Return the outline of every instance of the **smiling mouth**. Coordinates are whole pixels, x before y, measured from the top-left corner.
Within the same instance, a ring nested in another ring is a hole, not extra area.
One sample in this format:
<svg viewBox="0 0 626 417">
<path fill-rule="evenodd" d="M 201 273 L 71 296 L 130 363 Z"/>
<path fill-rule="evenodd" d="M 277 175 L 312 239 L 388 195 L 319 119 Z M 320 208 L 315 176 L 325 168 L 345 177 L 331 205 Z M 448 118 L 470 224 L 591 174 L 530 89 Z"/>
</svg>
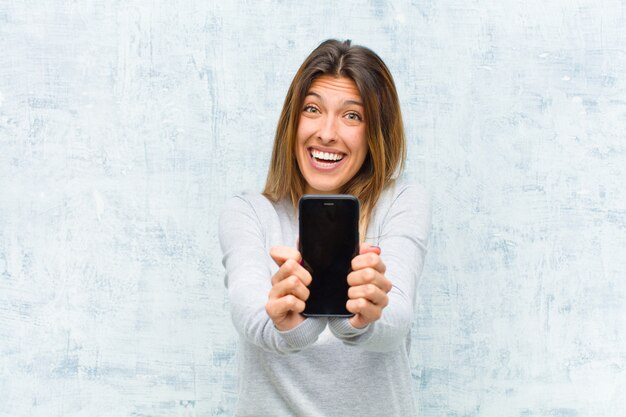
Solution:
<svg viewBox="0 0 626 417">
<path fill-rule="evenodd" d="M 309 149 L 310 156 L 314 161 L 323 166 L 328 167 L 332 166 L 338 163 L 343 160 L 345 154 L 329 152 L 325 152 L 314 149 Z"/>
</svg>

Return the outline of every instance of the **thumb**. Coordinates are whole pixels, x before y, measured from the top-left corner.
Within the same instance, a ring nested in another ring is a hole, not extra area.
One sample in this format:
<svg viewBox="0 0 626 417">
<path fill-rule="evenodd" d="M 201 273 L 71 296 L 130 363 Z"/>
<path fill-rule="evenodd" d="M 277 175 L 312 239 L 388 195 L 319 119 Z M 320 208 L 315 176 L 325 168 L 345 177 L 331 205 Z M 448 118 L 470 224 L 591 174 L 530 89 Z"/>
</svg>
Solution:
<svg viewBox="0 0 626 417">
<path fill-rule="evenodd" d="M 279 267 L 283 264 L 289 259 L 293 259 L 299 262 L 301 258 L 300 252 L 296 249 L 291 247 L 285 246 L 275 246 L 270 249 L 270 256 Z"/>
<path fill-rule="evenodd" d="M 376 253 L 377 255 L 381 255 L 381 251 L 380 247 L 368 244 L 370 243 L 361 243 L 359 253 L 360 255 L 368 253 Z"/>
</svg>

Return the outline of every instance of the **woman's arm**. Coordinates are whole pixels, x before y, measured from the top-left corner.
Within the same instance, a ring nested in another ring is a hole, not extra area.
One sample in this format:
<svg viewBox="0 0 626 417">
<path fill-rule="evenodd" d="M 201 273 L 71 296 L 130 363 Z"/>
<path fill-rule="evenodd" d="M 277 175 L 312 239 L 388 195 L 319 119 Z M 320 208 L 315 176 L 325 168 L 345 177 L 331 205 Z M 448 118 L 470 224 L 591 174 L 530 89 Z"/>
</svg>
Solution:
<svg viewBox="0 0 626 417">
<path fill-rule="evenodd" d="M 238 196 L 229 200 L 222 211 L 219 223 L 219 237 L 223 255 L 223 264 L 226 270 L 225 284 L 228 290 L 232 320 L 236 329 L 244 339 L 268 351 L 279 353 L 285 353 L 298 351 L 314 343 L 327 324 L 325 319 L 290 320 L 296 326 L 282 332 L 277 328 L 266 310 L 267 300 L 280 298 L 279 290 L 290 283 L 285 272 L 290 268 L 296 269 L 292 262 L 279 261 L 283 264 L 277 271 L 271 268 L 272 262 L 266 247 L 266 240 L 261 221 L 252 204 L 244 196 Z M 280 303 L 274 303 L 273 307 L 280 310 Z M 283 285 L 273 291 L 273 284 Z M 273 224 L 264 224 L 269 228 Z"/>
<path fill-rule="evenodd" d="M 355 345 L 371 351 L 388 351 L 397 349 L 405 341 L 410 330 L 415 309 L 416 289 L 423 266 L 428 238 L 431 227 L 431 213 L 430 200 L 420 186 L 405 186 L 395 197 L 382 221 L 381 234 L 379 242 L 381 262 L 377 262 L 378 253 L 368 250 L 354 259 L 361 258 L 363 267 L 371 270 L 367 273 L 360 273 L 357 277 L 368 276 L 379 284 L 379 293 L 388 291 L 386 280 L 390 281 L 391 287 L 380 309 L 380 318 L 376 319 L 375 309 L 370 307 L 361 318 L 358 314 L 350 319 L 333 318 L 329 320 L 329 325 L 333 333 L 347 344 Z M 359 292 L 362 298 L 348 301 L 367 309 L 367 296 Z M 373 300 L 382 297 L 374 291 L 371 291 Z M 375 278 L 377 270 L 385 279 Z M 353 277 L 352 281 L 356 284 L 364 283 Z M 350 275 L 355 274 L 360 271 L 355 271 Z"/>
</svg>

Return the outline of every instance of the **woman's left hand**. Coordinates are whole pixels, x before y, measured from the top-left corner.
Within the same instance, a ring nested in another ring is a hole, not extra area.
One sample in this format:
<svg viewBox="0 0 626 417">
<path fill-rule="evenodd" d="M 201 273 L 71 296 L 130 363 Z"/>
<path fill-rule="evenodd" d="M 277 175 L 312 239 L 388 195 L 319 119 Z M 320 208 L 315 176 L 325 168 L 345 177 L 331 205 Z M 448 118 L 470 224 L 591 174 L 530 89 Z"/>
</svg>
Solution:
<svg viewBox="0 0 626 417">
<path fill-rule="evenodd" d="M 346 305 L 347 310 L 355 315 L 350 318 L 351 325 L 356 328 L 362 328 L 379 319 L 382 315 L 382 310 L 388 305 L 388 293 L 392 287 L 391 281 L 386 278 L 384 274 L 386 269 L 384 264 L 380 258 L 380 248 L 364 243 L 360 247 L 360 252 L 352 261 L 352 272 L 347 276 L 349 287 L 348 295 L 349 299 Z"/>
</svg>

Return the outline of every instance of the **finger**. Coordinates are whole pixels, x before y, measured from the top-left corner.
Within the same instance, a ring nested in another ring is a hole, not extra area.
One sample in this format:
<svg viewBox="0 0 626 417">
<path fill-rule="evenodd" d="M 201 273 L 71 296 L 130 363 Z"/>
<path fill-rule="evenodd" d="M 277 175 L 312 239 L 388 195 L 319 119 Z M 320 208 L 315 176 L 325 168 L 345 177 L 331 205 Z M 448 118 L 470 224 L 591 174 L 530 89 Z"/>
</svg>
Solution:
<svg viewBox="0 0 626 417">
<path fill-rule="evenodd" d="M 382 289 L 383 291 L 388 292 L 391 288 L 391 283 L 382 273 L 377 270 L 373 268 L 363 268 L 365 269 L 355 270 L 349 273 L 347 277 L 348 284 L 352 287 L 353 286 L 368 284 L 373 284 Z"/>
<path fill-rule="evenodd" d="M 376 305 L 383 307 L 387 306 L 388 302 L 388 298 L 387 293 L 382 290 L 376 286 L 372 284 L 363 285 L 352 287 L 348 291 L 348 295 L 350 299 L 356 299 L 363 298 Z"/>
<path fill-rule="evenodd" d="M 381 251 L 380 247 L 379 247 L 365 242 L 360 244 L 359 254 L 372 253 L 376 253 L 377 255 L 381 255 Z"/>
<path fill-rule="evenodd" d="M 386 267 L 382 261 L 379 255 L 373 252 L 367 252 L 357 256 L 352 259 L 351 266 L 353 270 L 359 270 L 365 268 L 372 268 L 382 273 L 386 272 Z"/>
<path fill-rule="evenodd" d="M 300 279 L 305 286 L 311 285 L 312 278 L 310 273 L 297 262 L 292 259 L 287 259 L 275 274 L 272 278 L 272 285 L 274 285 L 286 278 L 290 276 L 294 275 Z"/>
<path fill-rule="evenodd" d="M 380 273 L 372 268 L 364 268 L 366 269 L 355 270 L 349 273 L 347 277 L 348 284 L 352 287 L 361 285 L 374 283 Z"/>
<path fill-rule="evenodd" d="M 355 328 L 357 329 L 361 329 L 365 327 L 369 324 L 361 315 L 357 314 L 352 316 L 349 320 L 350 324 Z"/>
<path fill-rule="evenodd" d="M 348 283 L 350 287 L 354 287 L 362 285 L 372 284 L 381 289 L 383 292 L 388 293 L 392 289 L 392 285 L 391 281 L 387 279 L 384 275 L 374 269 L 370 268 L 365 268 L 365 269 L 354 271 L 348 274 L 347 279 Z"/>
<path fill-rule="evenodd" d="M 300 253 L 297 249 L 291 247 L 285 246 L 275 246 L 270 249 L 270 255 L 274 261 L 278 266 L 282 266 L 288 259 L 293 259 L 298 262 L 302 259 Z"/>
<path fill-rule="evenodd" d="M 266 311 L 272 320 L 278 319 L 286 315 L 292 311 L 298 313 L 304 311 L 305 306 L 305 302 L 292 295 L 288 295 L 283 297 L 275 299 L 269 300 L 266 306 Z"/>
<path fill-rule="evenodd" d="M 286 278 L 292 275 L 296 275 L 297 269 L 299 265 L 295 260 L 291 259 L 286 259 L 282 264 L 276 273 L 272 276 L 272 285 L 274 285 Z"/>
<path fill-rule="evenodd" d="M 307 300 L 310 294 L 309 290 L 302 282 L 298 277 L 292 275 L 273 286 L 269 294 L 269 299 L 274 299 L 283 297 L 287 295 L 293 295 L 299 299 L 303 301 Z"/>
<path fill-rule="evenodd" d="M 373 322 L 379 319 L 382 315 L 382 307 L 374 305 L 374 304 L 362 298 L 354 300 L 348 300 L 346 304 L 346 309 L 357 316 L 357 320 L 360 320 L 365 325 L 369 323 Z"/>
</svg>

